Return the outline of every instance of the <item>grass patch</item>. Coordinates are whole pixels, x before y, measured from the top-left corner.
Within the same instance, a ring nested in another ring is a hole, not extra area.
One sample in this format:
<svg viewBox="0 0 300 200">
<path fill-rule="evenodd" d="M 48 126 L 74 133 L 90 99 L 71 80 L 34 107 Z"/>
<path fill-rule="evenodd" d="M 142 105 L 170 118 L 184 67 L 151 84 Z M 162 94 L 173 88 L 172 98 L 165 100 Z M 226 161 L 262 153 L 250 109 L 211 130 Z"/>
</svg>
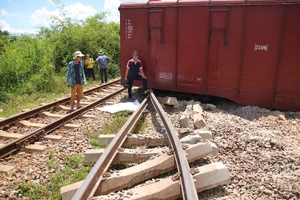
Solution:
<svg viewBox="0 0 300 200">
<path fill-rule="evenodd" d="M 56 172 L 50 175 L 50 180 L 46 182 L 48 183 L 42 184 L 23 183 L 16 186 L 16 188 L 22 191 L 24 197 L 31 199 L 47 199 L 54 200 L 61 199 L 60 190 L 61 187 L 80 181 L 85 179 L 92 167 L 90 166 L 84 166 L 84 158 L 80 155 L 71 155 L 66 161 L 64 167 L 63 167 L 58 163 L 50 159 L 47 163 L 48 169 Z M 48 158 L 52 157 L 50 152 Z"/>
<path fill-rule="evenodd" d="M 96 149 L 107 148 L 108 145 L 99 145 L 99 139 L 98 141 L 99 135 L 99 134 L 93 132 L 89 132 L 87 135 L 90 140 L 90 144 L 92 145 L 93 149 Z"/>
<path fill-rule="evenodd" d="M 6 98 L 5 102 L 0 102 L 0 109 L 4 110 L 0 113 L 0 117 L 5 117 L 10 116 L 16 114 L 25 109 L 32 108 L 37 106 L 43 103 L 51 102 L 58 98 L 62 98 L 65 95 L 70 94 L 70 88 L 68 88 L 66 84 L 65 77 L 62 78 L 60 77 L 50 86 L 54 88 L 52 93 L 46 93 L 34 92 L 31 94 L 26 94 L 20 95 L 18 92 L 14 93 L 6 93 Z M 95 82 L 89 81 L 87 85 L 83 87 L 85 88 L 84 89 L 90 88 L 96 86 L 98 82 L 94 81 Z M 53 112 L 55 108 L 51 108 L 49 112 Z"/>
<path fill-rule="evenodd" d="M 98 140 L 99 134 L 93 132 L 89 132 L 88 134 L 87 132 L 87 135 L 90 141 L 89 143 L 91 144 L 94 149 L 98 149 L 102 147 L 99 145 L 99 141 Z"/>
<path fill-rule="evenodd" d="M 27 197 L 30 199 L 45 199 L 45 196 L 49 196 L 50 191 L 47 191 L 47 188 L 44 186 L 37 184 L 33 184 L 23 183 L 18 185 L 18 189 L 20 189 L 25 195 Z"/>
<path fill-rule="evenodd" d="M 31 108 L 39 105 L 42 103 L 48 102 L 53 100 L 56 98 L 62 97 L 65 93 L 55 94 L 46 94 L 36 93 L 29 95 L 19 95 L 12 93 L 11 93 L 7 95 L 7 99 L 6 103 L 0 103 L 0 108 L 4 110 L 0 114 L 0 116 L 3 117 L 10 116 L 16 114 L 25 109 Z"/>
<path fill-rule="evenodd" d="M 148 123 L 147 119 L 145 115 L 141 115 L 141 116 L 137 122 L 132 130 L 132 133 L 135 134 L 142 134 L 144 130 L 148 127 Z"/>
<path fill-rule="evenodd" d="M 101 129 L 100 134 L 117 134 L 119 131 L 129 118 L 130 117 L 130 113 L 127 111 L 121 111 L 121 112 L 114 114 L 113 115 L 110 121 L 105 123 L 103 126 L 102 131 Z"/>
<path fill-rule="evenodd" d="M 129 118 L 131 114 L 127 111 L 124 111 L 114 114 L 109 122 L 105 123 L 101 131 L 100 130 L 100 134 L 117 134 Z M 134 134 L 142 133 L 148 125 L 148 123 L 147 118 L 143 115 L 141 115 L 141 116 L 133 128 L 131 132 Z"/>
<path fill-rule="evenodd" d="M 54 156 L 54 151 L 52 149 L 50 150 L 49 151 L 48 159 L 52 159 Z"/>
<path fill-rule="evenodd" d="M 98 149 L 101 148 L 99 144 L 99 143 L 98 139 L 91 139 L 90 143 L 94 149 Z"/>
</svg>

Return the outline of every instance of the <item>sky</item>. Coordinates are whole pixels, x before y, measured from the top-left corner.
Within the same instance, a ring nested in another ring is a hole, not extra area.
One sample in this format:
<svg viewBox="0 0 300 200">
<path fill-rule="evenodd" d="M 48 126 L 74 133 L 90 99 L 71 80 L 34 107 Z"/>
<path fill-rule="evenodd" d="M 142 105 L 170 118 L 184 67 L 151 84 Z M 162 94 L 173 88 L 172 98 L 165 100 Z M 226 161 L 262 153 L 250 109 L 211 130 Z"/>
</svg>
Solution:
<svg viewBox="0 0 300 200">
<path fill-rule="evenodd" d="M 51 22 L 49 19 L 50 16 L 59 16 L 59 9 L 54 2 L 55 0 L 0 0 L 0 28 L 3 32 L 5 30 L 13 34 L 35 34 L 39 32 L 40 27 L 49 27 Z M 71 18 L 73 18 L 81 20 L 101 12 L 107 12 L 106 22 L 116 21 L 114 22 L 119 22 L 119 13 L 118 8 L 121 3 L 126 2 L 147 2 L 147 0 L 59 0 L 69 14 Z"/>
</svg>

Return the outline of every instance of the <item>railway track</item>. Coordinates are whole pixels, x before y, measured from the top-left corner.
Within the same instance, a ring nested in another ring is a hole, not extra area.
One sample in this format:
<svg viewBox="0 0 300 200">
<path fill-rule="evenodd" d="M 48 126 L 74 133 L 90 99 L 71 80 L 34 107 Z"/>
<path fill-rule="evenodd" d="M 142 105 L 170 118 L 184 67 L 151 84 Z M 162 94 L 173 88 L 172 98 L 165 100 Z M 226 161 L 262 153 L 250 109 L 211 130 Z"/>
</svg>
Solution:
<svg viewBox="0 0 300 200">
<path fill-rule="evenodd" d="M 189 117 L 189 129 L 203 138 L 196 144 L 182 145 L 188 161 L 198 194 L 199 199 L 255 199 L 259 198 L 268 199 L 299 199 L 299 113 L 272 111 L 261 108 L 237 105 L 232 103 L 217 104 L 217 108 L 213 110 L 207 109 L 208 104 L 202 102 L 203 114 L 206 124 L 204 131 L 195 128 L 193 121 L 194 110 L 187 112 Z M 141 134 L 128 133 L 122 147 L 118 149 L 112 166 L 102 174 L 103 178 L 92 199 L 135 199 L 142 198 L 171 199 L 182 198 L 178 172 L 174 154 L 162 122 L 154 107 L 148 101 L 147 113 L 143 114 L 143 118 L 148 126 L 143 128 Z M 51 190 L 48 185 L 56 182 L 51 177 L 60 175 L 57 171 L 63 169 L 72 158 L 81 158 L 80 154 L 84 155 L 85 163 L 90 167 L 94 165 L 106 149 L 91 149 L 92 138 L 88 133 L 94 133 L 93 138 L 100 133 L 96 146 L 107 146 L 116 137 L 115 132 L 111 132 L 107 136 L 102 130 L 114 115 L 94 108 L 83 115 L 95 115 L 95 118 L 77 118 L 69 122 L 80 126 L 79 128 L 71 129 L 60 128 L 51 133 L 63 138 L 56 141 L 42 139 L 39 143 L 48 147 L 45 151 L 37 153 L 18 152 L 18 154 L 0 159 L 0 165 L 16 166 L 13 170 L 1 175 L 0 190 L 0 198 L 7 199 L 22 199 L 26 197 L 32 199 L 43 199 L 35 193 L 30 198 L 26 191 L 18 189 L 20 184 L 35 187 L 44 185 L 49 193 L 45 195 L 45 199 L 50 199 L 54 196 L 64 199 L 71 199 L 83 181 L 63 187 L 59 186 Z M 179 123 L 189 105 L 189 101 L 178 101 L 178 107 L 161 104 L 179 135 L 180 141 L 184 143 L 186 133 L 182 132 Z M 19 127 L 12 124 L 4 128 L 11 133 L 29 133 L 33 127 Z M 102 105 L 126 102 L 126 90 L 119 95 Z M 224 186 L 215 187 L 228 182 L 228 171 L 227 166 L 230 170 L 230 182 Z M 62 185 L 70 184 L 73 179 L 67 177 Z M 32 118 L 32 122 L 43 122 L 44 118 Z M 142 101 L 142 97 L 134 92 L 134 97 Z M 57 114 L 65 115 L 66 111 L 57 111 Z M 89 102 L 90 97 L 84 100 Z M 214 141 L 217 146 L 210 143 Z M 270 182 L 261 180 L 273 180 Z M 56 163 L 57 167 L 51 165 Z"/>
<path fill-rule="evenodd" d="M 65 111 L 69 109 L 65 104 L 69 103 L 71 97 L 66 97 L 47 104 L 42 105 L 38 107 L 7 118 L 2 119 L 0 122 L 0 138 L 2 142 L 0 149 L 0 159 L 18 152 L 22 149 L 33 150 L 36 148 L 42 148 L 44 147 L 31 145 L 44 137 L 55 140 L 60 138 L 59 136 L 49 135 L 53 131 L 62 127 L 65 128 L 78 128 L 77 124 L 68 123 L 79 117 L 93 118 L 93 116 L 88 114 L 89 110 L 103 103 L 116 95 L 121 93 L 124 89 L 120 84 L 120 79 L 83 91 L 85 96 L 81 103 L 81 108 L 77 109 L 73 112 L 67 115 Z M 103 90 L 109 91 L 109 94 L 105 93 L 105 95 L 101 94 Z"/>
<path fill-rule="evenodd" d="M 119 199 L 119 198 L 108 195 L 115 192 L 126 189 L 128 191 L 121 199 L 173 199 L 180 198 L 193 200 L 198 198 L 197 193 L 220 185 L 226 184 L 229 180 L 229 173 L 227 168 L 221 163 L 211 163 L 207 165 L 190 168 L 190 164 L 208 155 L 216 153 L 216 147 L 209 142 L 204 142 L 191 145 L 181 144 L 177 133 L 162 107 L 151 90 L 149 97 L 145 98 L 139 107 L 116 135 L 112 136 L 100 136 L 99 141 L 109 144 L 106 150 L 97 150 L 93 152 L 93 158 L 89 160 L 89 152 L 84 156 L 89 164 L 93 163 L 94 166 L 85 180 L 65 187 L 61 188 L 61 195 L 64 200 L 71 199 L 77 200 L 84 199 Z M 156 140 L 135 137 L 129 133 L 151 100 L 153 106 L 160 118 L 166 132 L 167 137 Z M 112 173 L 108 171 L 109 167 L 113 162 L 129 162 L 142 163 L 117 172 Z M 168 146 L 168 149 L 159 149 L 145 150 L 138 153 L 123 148 L 127 147 L 142 146 Z M 156 177 L 165 175 L 168 171 L 173 171 L 172 176 L 167 176 L 152 184 L 135 188 L 131 188 L 140 183 Z M 207 133 L 203 131 L 202 135 L 204 138 Z"/>
</svg>

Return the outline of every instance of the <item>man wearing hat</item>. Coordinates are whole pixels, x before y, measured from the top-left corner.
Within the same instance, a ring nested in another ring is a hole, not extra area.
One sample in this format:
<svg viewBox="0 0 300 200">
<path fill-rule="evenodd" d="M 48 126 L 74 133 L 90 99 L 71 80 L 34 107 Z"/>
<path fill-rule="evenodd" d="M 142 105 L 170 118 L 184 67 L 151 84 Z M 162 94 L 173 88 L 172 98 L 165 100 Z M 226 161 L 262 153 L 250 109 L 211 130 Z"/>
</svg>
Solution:
<svg viewBox="0 0 300 200">
<path fill-rule="evenodd" d="M 146 94 L 148 93 L 147 86 L 147 77 L 144 75 L 142 62 L 138 59 L 139 55 L 138 51 L 134 50 L 136 51 L 133 51 L 133 58 L 128 61 L 126 68 L 125 76 L 124 81 L 127 81 L 128 83 L 128 99 L 131 100 L 132 100 L 132 89 L 133 81 L 135 80 L 139 80 L 143 82 L 143 93 Z"/>
<path fill-rule="evenodd" d="M 67 71 L 66 80 L 67 78 L 68 87 L 71 87 L 71 96 L 70 105 L 71 109 L 66 113 L 70 113 L 74 111 L 75 97 L 77 100 L 77 109 L 80 108 L 80 101 L 83 96 L 83 88 L 82 86 L 86 84 L 86 79 L 84 71 L 84 64 L 82 60 L 83 54 L 79 51 L 75 51 L 74 55 L 73 60 L 69 62 Z M 77 94 L 77 99 L 76 97 Z"/>
<path fill-rule="evenodd" d="M 110 58 L 108 56 L 104 55 L 105 54 L 101 51 L 100 51 L 98 56 L 95 62 L 100 66 L 100 70 L 101 84 L 105 82 L 106 84 L 107 80 L 107 67 L 110 61 Z"/>
<path fill-rule="evenodd" d="M 92 77 L 95 82 L 94 68 L 93 70 L 94 62 L 93 58 L 90 57 L 89 54 L 86 54 L 85 66 L 87 67 L 87 75 L 88 77 Z"/>
</svg>

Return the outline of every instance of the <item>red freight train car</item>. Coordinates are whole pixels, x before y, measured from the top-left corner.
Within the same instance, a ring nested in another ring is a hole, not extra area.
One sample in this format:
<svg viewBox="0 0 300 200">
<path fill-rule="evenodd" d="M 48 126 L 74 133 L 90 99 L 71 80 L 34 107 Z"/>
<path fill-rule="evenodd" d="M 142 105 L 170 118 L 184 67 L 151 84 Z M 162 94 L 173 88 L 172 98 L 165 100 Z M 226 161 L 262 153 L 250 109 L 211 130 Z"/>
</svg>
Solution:
<svg viewBox="0 0 300 200">
<path fill-rule="evenodd" d="M 121 71 L 123 79 L 127 61 L 132 57 L 132 51 L 137 49 L 140 53 L 140 58 L 144 64 L 144 70 L 148 78 L 149 88 L 152 88 L 224 97 L 245 105 L 255 105 L 265 107 L 296 111 L 300 111 L 300 0 L 175 0 L 150 0 L 144 3 L 122 3 L 119 8 L 120 14 L 121 36 Z"/>
</svg>

